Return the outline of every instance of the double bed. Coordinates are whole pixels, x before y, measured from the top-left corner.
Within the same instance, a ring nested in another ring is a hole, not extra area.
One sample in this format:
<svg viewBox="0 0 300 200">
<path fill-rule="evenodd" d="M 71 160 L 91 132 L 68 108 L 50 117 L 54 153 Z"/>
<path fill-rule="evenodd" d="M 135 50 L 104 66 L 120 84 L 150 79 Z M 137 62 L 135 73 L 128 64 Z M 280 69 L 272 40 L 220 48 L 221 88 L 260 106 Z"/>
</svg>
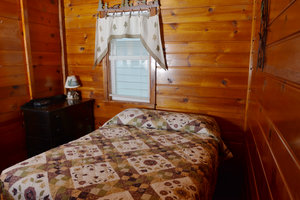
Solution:
<svg viewBox="0 0 300 200">
<path fill-rule="evenodd" d="M 99 200 L 110 199 L 114 200 L 121 199 L 140 199 L 144 200 L 163 199 L 169 200 L 174 199 L 211 199 L 213 194 L 217 175 L 217 168 L 221 159 L 225 159 L 232 156 L 221 139 L 218 126 L 214 119 L 208 116 L 133 108 L 125 110 L 114 117 L 98 129 L 80 138 L 35 156 L 4 170 L 0 177 L 0 192 L 1 198 L 6 200 L 11 199 L 65 199 L 76 200 L 84 199 Z"/>
</svg>

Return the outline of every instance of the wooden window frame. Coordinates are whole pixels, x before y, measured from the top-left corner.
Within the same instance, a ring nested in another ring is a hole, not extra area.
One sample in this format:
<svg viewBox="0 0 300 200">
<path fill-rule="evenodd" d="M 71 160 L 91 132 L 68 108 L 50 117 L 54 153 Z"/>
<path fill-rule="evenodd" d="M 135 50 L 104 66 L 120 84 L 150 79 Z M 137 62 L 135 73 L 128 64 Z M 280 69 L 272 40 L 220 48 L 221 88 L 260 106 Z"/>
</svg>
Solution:
<svg viewBox="0 0 300 200">
<path fill-rule="evenodd" d="M 150 68 L 149 73 L 150 71 L 150 76 L 149 87 L 150 85 L 149 92 L 149 103 L 147 102 L 124 101 L 120 100 L 112 100 L 112 98 L 110 95 L 110 91 L 112 91 L 111 84 L 110 65 L 109 57 L 109 53 L 104 57 L 103 62 L 103 82 L 104 96 L 104 100 L 105 102 L 109 102 L 125 104 L 132 104 L 142 106 L 149 108 L 155 108 L 156 102 L 156 93 L 155 95 L 156 89 L 156 61 L 150 56 L 149 62 Z"/>
</svg>

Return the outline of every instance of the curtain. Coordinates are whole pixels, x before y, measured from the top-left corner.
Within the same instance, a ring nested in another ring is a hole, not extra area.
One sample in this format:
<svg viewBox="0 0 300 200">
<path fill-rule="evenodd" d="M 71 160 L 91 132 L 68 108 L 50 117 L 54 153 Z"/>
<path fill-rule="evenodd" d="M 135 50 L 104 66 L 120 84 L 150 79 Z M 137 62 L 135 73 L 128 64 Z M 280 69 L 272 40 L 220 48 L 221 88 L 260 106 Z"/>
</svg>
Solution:
<svg viewBox="0 0 300 200">
<path fill-rule="evenodd" d="M 150 16 L 148 12 L 146 13 L 144 12 L 133 15 L 129 14 L 121 13 L 110 15 L 104 18 L 97 18 L 96 27 L 95 49 L 94 66 L 98 64 L 108 52 L 108 46 L 111 40 L 117 38 L 140 38 L 142 43 L 149 53 L 162 68 L 167 69 L 161 41 L 160 28 L 158 15 Z"/>
</svg>

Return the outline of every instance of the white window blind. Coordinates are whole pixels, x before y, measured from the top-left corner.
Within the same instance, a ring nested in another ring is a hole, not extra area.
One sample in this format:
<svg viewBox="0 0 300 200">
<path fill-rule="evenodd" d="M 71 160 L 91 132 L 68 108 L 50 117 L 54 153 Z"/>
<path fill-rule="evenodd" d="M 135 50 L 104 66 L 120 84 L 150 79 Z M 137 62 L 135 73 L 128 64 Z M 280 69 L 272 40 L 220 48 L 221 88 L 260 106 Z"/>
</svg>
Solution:
<svg viewBox="0 0 300 200">
<path fill-rule="evenodd" d="M 115 39 L 111 40 L 110 45 L 110 54 L 109 58 L 110 62 L 111 80 L 111 94 L 112 100 L 134 101 L 139 102 L 150 102 L 150 84 L 149 86 L 150 78 L 150 64 L 149 62 L 150 58 L 149 54 L 142 44 L 139 38 L 124 38 L 120 39 Z"/>
</svg>

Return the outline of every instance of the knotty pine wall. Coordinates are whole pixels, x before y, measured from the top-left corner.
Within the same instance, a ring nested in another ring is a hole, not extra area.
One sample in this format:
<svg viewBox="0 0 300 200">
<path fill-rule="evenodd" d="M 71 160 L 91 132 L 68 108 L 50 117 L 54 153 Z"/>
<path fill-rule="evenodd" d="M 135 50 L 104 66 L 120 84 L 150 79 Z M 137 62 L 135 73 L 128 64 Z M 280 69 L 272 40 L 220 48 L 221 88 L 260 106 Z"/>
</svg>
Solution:
<svg viewBox="0 0 300 200">
<path fill-rule="evenodd" d="M 300 7 L 300 0 L 270 0 L 270 16 L 268 30 L 266 53 L 266 62 L 264 70 L 256 69 L 258 36 L 260 17 L 260 1 L 256 1 L 256 33 L 254 39 L 253 66 L 250 72 L 251 78 L 248 120 L 249 131 L 247 133 L 249 184 L 251 188 L 252 199 L 300 199 L 299 183 L 300 177 L 300 136 L 299 132 L 300 128 L 300 103 L 300 73 L 299 69 L 300 53 L 300 17 L 299 13 Z"/>
<path fill-rule="evenodd" d="M 156 108 L 165 110 L 203 113 L 215 116 L 220 124 L 226 140 L 233 142 L 241 143 L 242 139 L 241 133 L 244 121 L 246 92 L 247 88 L 252 12 L 252 0 L 231 0 L 227 1 L 219 0 L 161 0 L 161 10 L 166 56 L 169 70 L 157 69 Z M 66 46 L 68 72 L 79 76 L 83 85 L 80 89 L 83 97 L 96 98 L 95 112 L 96 122 L 101 124 L 125 108 L 138 105 L 105 102 L 103 92 L 103 78 L 102 63 L 92 70 L 94 48 L 95 28 L 98 0 L 64 0 L 65 12 Z M 122 1 L 108 1 L 110 6 Z"/>
<path fill-rule="evenodd" d="M 22 24 L 22 18 L 20 0 L 1 0 L 0 3 L 0 103 L 1 107 L 0 112 L 0 171 L 5 168 L 16 163 L 26 158 L 25 136 L 20 108 L 20 106 L 30 100 L 29 87 L 32 87 L 32 98 L 38 98 L 51 96 L 63 93 L 63 84 L 62 79 L 60 35 L 59 36 L 58 4 L 57 0 L 23 0 L 24 4 L 24 24 Z M 29 68 L 32 69 L 33 74 L 27 74 L 25 55 L 26 51 L 29 56 L 30 64 Z M 25 26 L 29 33 L 25 38 L 28 45 L 25 50 L 24 44 L 23 29 Z M 29 79 L 33 82 L 29 85 Z"/>
<path fill-rule="evenodd" d="M 33 97 L 36 98 L 46 97 L 61 94 L 64 92 L 64 85 L 62 79 L 61 45 L 60 36 L 59 18 L 58 7 L 58 0 L 26 0 L 27 4 L 28 22 L 30 47 L 32 63 L 33 75 Z"/>
<path fill-rule="evenodd" d="M 25 139 L 25 134 L 22 125 L 22 121 L 20 109 L 20 106 L 30 99 L 28 90 L 28 86 L 25 62 L 24 50 L 22 34 L 21 15 L 20 5 L 18 0 L 1 0 L 0 3 L 0 106 L 1 104 L 0 113 L 0 171 L 10 165 L 11 165 L 26 158 Z"/>
</svg>

